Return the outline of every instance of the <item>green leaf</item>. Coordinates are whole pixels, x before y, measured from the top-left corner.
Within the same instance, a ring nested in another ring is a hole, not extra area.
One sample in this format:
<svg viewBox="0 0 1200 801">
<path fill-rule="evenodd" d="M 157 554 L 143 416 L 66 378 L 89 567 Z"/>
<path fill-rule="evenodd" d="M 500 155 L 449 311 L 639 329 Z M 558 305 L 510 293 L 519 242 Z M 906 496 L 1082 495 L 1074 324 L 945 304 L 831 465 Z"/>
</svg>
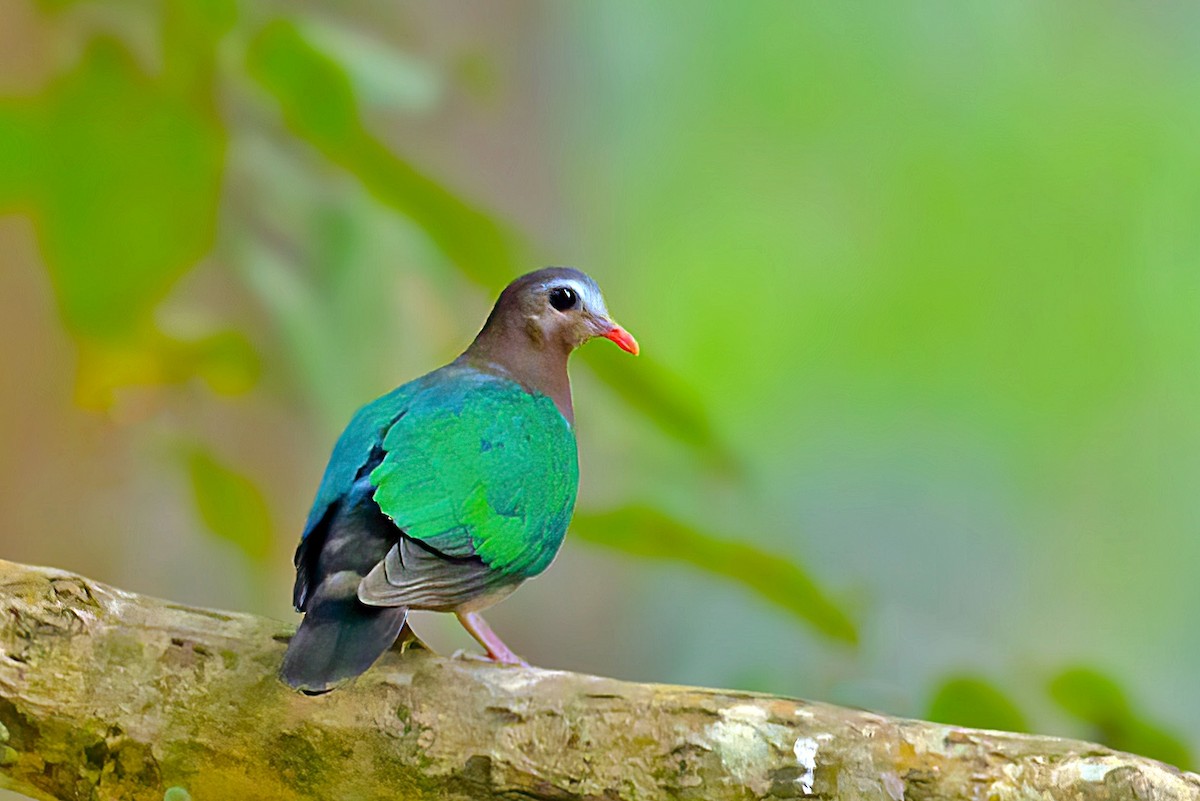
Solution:
<svg viewBox="0 0 1200 801">
<path fill-rule="evenodd" d="M 936 691 L 930 703 L 927 715 L 928 719 L 939 722 L 963 726 L 1004 731 L 1023 732 L 1029 730 L 1027 722 L 1017 706 L 1003 691 L 986 680 L 978 677 L 963 675 L 947 678 Z"/>
<path fill-rule="evenodd" d="M 251 43 L 248 69 L 279 102 L 289 126 L 297 135 L 315 145 L 328 159 L 353 173 L 378 200 L 413 220 L 451 261 L 471 279 L 484 284 L 504 283 L 523 271 L 515 254 L 516 240 L 506 228 L 447 189 L 392 152 L 362 126 L 352 83 L 345 69 L 317 47 L 291 22 L 277 21 L 266 26 Z"/>
<path fill-rule="evenodd" d="M 174 285 L 213 246 L 225 141 L 212 100 L 216 42 L 232 22 L 230 0 L 168 0 L 164 16 L 165 67 L 160 75 L 145 74 L 121 42 L 101 35 L 89 44 L 76 64 L 58 76 L 38 96 L 0 101 L 0 206 L 27 211 L 36 223 L 40 244 L 63 321 L 80 346 L 75 398 L 85 406 L 103 408 L 112 403 L 115 389 L 130 384 L 178 383 L 197 373 L 219 390 L 238 391 L 254 381 L 256 360 L 244 339 L 217 333 L 200 343 L 175 340 L 159 331 L 152 313 Z"/>
<path fill-rule="evenodd" d="M 357 100 L 361 107 L 391 111 L 430 112 L 442 98 L 444 77 L 439 69 L 380 39 L 375 32 L 329 20 L 310 16 L 302 21 L 300 30 L 307 40 L 341 66 L 350 80 Z"/>
<path fill-rule="evenodd" d="M 211 452 L 202 446 L 193 446 L 186 452 L 186 466 L 200 518 L 210 532 L 219 538 L 235 545 L 245 556 L 256 562 L 264 562 L 270 554 L 273 530 L 267 505 L 263 495 L 250 478 L 219 461 Z"/>
<path fill-rule="evenodd" d="M 1093 669 L 1085 667 L 1073 667 L 1063 671 L 1051 680 L 1048 687 L 1049 694 L 1057 704 L 1074 717 L 1098 725 L 1105 725 L 1107 721 L 1122 720 L 1132 716 L 1129 703 L 1123 690 L 1112 678 Z"/>
<path fill-rule="evenodd" d="M 154 306 L 213 244 L 224 141 L 216 119 L 140 72 L 125 49 L 115 41 L 101 40 L 91 45 L 76 71 L 62 77 L 37 104 L 41 151 L 36 202 L 41 242 L 65 320 L 76 334 L 110 339 L 124 337 L 144 326 Z"/>
<path fill-rule="evenodd" d="M 499 289 L 531 266 L 519 255 L 521 243 L 506 227 L 414 167 L 369 133 L 361 121 L 353 83 L 346 69 L 290 22 L 274 21 L 257 34 L 249 50 L 249 70 L 278 101 L 290 128 L 333 162 L 352 172 L 379 201 L 411 219 L 468 278 L 482 285 Z M 616 364 L 616 354 L 600 352 L 584 356 L 600 378 L 665 432 L 727 466 L 735 464 L 729 450 L 718 440 L 700 405 L 682 388 L 681 383 L 650 363 L 632 367 L 626 359 Z"/>
<path fill-rule="evenodd" d="M 1195 770 L 1195 764 L 1191 751 L 1184 739 L 1178 735 L 1153 723 L 1142 720 L 1131 720 L 1125 729 L 1114 736 L 1109 743 L 1113 748 L 1147 756 L 1178 767 L 1184 770 Z"/>
<path fill-rule="evenodd" d="M 229 330 L 212 332 L 197 339 L 181 339 L 168 336 L 155 329 L 147 327 L 122 340 L 81 338 L 79 352 L 80 358 L 76 376 L 75 399 L 81 407 L 98 410 L 109 408 L 113 404 L 118 388 L 134 386 L 166 386 L 183 384 L 195 377 L 202 379 L 218 394 L 231 395 L 248 391 L 256 382 L 261 371 L 261 363 L 249 340 L 240 332 Z"/>
<path fill-rule="evenodd" d="M 216 67 L 217 43 L 234 25 L 237 13 L 235 0 L 165 0 L 163 11 L 162 31 L 164 67 L 162 73 L 164 82 L 178 94 L 191 96 L 198 105 L 207 106 L 213 102 L 213 89 Z"/>
<path fill-rule="evenodd" d="M 22 200 L 27 203 L 41 151 L 37 143 L 37 132 L 30 113 L 30 103 L 10 100 L 0 103 L 0 211 L 6 211 L 22 205 Z"/>
<path fill-rule="evenodd" d="M 179 350 L 178 362 L 183 363 L 186 374 L 201 377 L 215 393 L 225 395 L 234 395 L 249 391 L 257 382 L 262 368 L 257 352 L 244 334 L 233 329 L 213 333 L 193 343 L 183 343 Z"/>
<path fill-rule="evenodd" d="M 582 348 L 579 356 L 630 406 L 642 413 L 663 431 L 707 456 L 717 466 L 736 473 L 739 469 L 737 458 L 716 435 L 700 401 L 683 382 L 650 357 L 643 354 L 634 359 L 616 348 L 601 346 Z"/>
<path fill-rule="evenodd" d="M 746 543 L 730 540 L 702 531 L 651 508 L 632 506 L 605 513 L 576 513 L 571 528 L 575 537 L 643 558 L 676 561 L 692 565 L 710 573 L 734 580 L 809 625 L 826 637 L 852 644 L 857 643 L 857 631 L 849 616 L 827 597 L 805 571 L 793 562 Z"/>
<path fill-rule="evenodd" d="M 279 102 L 289 125 L 296 134 L 309 141 L 334 161 L 354 159 L 347 149 L 357 143 L 365 134 L 358 119 L 352 87 L 349 78 L 339 66 L 310 43 L 291 22 L 277 20 L 264 27 L 252 41 L 248 53 L 248 69 Z"/>
<path fill-rule="evenodd" d="M 1092 737 L 1113 748 L 1140 754 L 1189 770 L 1193 764 L 1190 749 L 1181 738 L 1156 723 L 1146 720 L 1131 704 L 1127 695 L 1115 679 L 1092 668 L 1078 666 L 1064 670 L 1049 682 L 1048 692 L 1057 704 L 1070 714 L 1091 726 L 1093 731 Z"/>
</svg>

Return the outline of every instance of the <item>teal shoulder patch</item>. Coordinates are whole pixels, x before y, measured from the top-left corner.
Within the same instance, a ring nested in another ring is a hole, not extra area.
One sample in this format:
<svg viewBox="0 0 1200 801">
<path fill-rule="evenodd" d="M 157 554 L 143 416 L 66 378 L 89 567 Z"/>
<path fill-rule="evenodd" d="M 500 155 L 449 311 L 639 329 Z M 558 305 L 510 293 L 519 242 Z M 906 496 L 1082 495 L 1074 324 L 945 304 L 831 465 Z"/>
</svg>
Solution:
<svg viewBox="0 0 1200 801">
<path fill-rule="evenodd" d="M 305 539 L 320 523 L 331 505 L 350 490 L 360 469 L 368 462 L 374 449 L 381 446 L 385 435 L 394 420 L 404 413 L 409 399 L 428 377 L 426 376 L 399 387 L 360 408 L 355 414 L 336 442 L 309 513 L 301 540 Z"/>
<path fill-rule="evenodd" d="M 572 514 L 578 485 L 577 445 L 570 426 L 549 397 L 529 394 L 517 383 L 462 367 L 443 381 L 429 382 L 411 397 L 404 414 L 392 423 L 383 440 L 384 458 L 371 474 L 376 504 L 407 534 L 450 556 L 478 555 L 488 564 L 509 575 L 528 577 L 542 572 L 557 554 Z"/>
</svg>

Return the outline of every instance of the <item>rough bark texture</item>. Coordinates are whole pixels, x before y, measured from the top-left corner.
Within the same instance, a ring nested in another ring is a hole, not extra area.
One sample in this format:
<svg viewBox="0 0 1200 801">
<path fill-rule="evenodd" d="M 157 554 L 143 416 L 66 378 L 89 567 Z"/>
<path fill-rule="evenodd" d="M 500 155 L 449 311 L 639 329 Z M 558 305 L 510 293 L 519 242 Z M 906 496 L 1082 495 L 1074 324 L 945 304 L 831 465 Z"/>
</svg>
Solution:
<svg viewBox="0 0 1200 801">
<path fill-rule="evenodd" d="M 0 562 L 0 785 L 40 798 L 236 801 L 243 799 L 707 799 L 817 798 L 999 801 L 1046 799 L 1162 801 L 1200 798 L 1200 776 L 1084 742 L 964 729 L 771 696 L 620 681 L 548 670 L 508 668 L 436 658 L 424 652 L 391 653 L 351 687 L 317 698 L 289 692 L 275 677 L 290 627 L 269 619 L 185 607 L 120 591 L 65 572 Z"/>
</svg>

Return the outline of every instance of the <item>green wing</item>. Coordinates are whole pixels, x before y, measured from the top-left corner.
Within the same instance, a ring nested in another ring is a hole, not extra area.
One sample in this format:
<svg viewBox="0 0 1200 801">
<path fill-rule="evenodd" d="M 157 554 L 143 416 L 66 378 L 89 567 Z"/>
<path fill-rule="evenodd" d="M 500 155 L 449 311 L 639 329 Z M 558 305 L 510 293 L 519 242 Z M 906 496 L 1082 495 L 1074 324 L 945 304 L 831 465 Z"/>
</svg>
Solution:
<svg viewBox="0 0 1200 801">
<path fill-rule="evenodd" d="M 528 393 L 514 382 L 470 370 L 446 376 L 447 380 L 429 383 L 410 399 L 407 410 L 392 424 L 383 441 L 384 458 L 370 475 L 376 503 L 407 535 L 451 557 L 477 556 L 501 573 L 523 578 L 539 574 L 551 563 L 563 539 L 574 507 L 578 478 L 576 442 L 570 426 L 549 398 Z"/>
<path fill-rule="evenodd" d="M 418 391 L 427 376 L 400 387 L 378 398 L 359 409 L 336 442 L 309 513 L 301 539 L 306 540 L 321 523 L 331 506 L 339 501 L 351 488 L 359 471 L 368 463 L 375 449 L 381 447 L 384 436 L 394 421 L 404 414 L 411 396 Z"/>
</svg>

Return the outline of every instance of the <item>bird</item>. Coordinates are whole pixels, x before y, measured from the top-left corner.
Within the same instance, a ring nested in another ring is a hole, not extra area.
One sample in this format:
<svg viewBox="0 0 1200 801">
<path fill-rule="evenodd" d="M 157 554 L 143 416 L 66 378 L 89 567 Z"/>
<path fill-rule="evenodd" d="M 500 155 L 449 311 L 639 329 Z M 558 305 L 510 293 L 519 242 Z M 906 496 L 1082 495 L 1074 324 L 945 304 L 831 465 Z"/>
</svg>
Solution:
<svg viewBox="0 0 1200 801">
<path fill-rule="evenodd" d="M 359 408 L 336 442 L 321 480 L 295 554 L 294 607 L 305 615 L 285 652 L 279 675 L 288 686 L 312 696 L 333 690 L 363 673 L 404 634 L 414 636 L 406 623 L 410 610 L 451 611 L 496 664 L 526 664 L 490 628 L 479 613 L 546 569 L 559 551 L 573 513 L 579 477 L 573 406 L 567 366 L 570 353 L 590 339 L 603 336 L 634 356 L 640 351 L 636 339 L 610 318 L 600 289 L 591 277 L 575 268 L 550 267 L 520 276 L 503 290 L 477 336 L 461 355 L 443 367 L 402 385 Z"/>
</svg>

